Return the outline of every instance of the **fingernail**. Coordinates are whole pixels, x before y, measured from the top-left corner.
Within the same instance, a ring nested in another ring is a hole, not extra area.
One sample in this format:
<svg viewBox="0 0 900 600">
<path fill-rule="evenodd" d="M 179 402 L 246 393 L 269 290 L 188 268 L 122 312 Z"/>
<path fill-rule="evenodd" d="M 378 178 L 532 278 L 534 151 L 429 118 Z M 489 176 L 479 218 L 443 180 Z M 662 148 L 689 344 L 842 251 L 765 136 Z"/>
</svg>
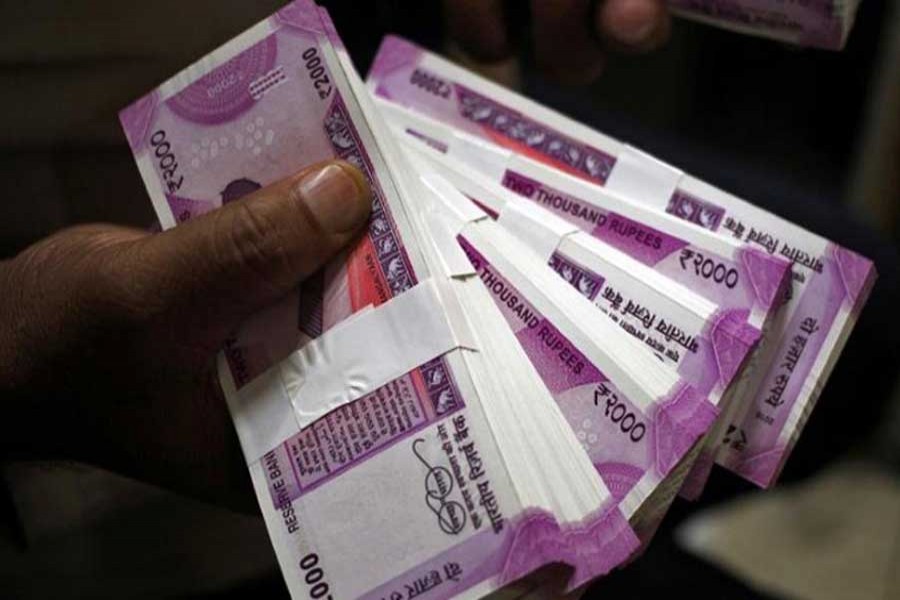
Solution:
<svg viewBox="0 0 900 600">
<path fill-rule="evenodd" d="M 655 29 L 656 23 L 652 22 L 634 23 L 635 24 L 627 23 L 619 32 L 619 38 L 624 42 L 633 45 L 637 45 L 649 40 Z"/>
<path fill-rule="evenodd" d="M 324 232 L 335 234 L 348 233 L 356 230 L 366 221 L 371 208 L 370 188 L 359 170 L 347 163 L 336 161 L 306 175 L 295 184 L 295 191 L 309 209 L 317 223 Z"/>
<path fill-rule="evenodd" d="M 599 28 L 610 38 L 627 46 L 643 46 L 652 40 L 659 33 L 658 29 L 665 26 L 665 18 L 664 7 L 656 0 L 610 0 L 602 4 L 597 15 Z"/>
</svg>

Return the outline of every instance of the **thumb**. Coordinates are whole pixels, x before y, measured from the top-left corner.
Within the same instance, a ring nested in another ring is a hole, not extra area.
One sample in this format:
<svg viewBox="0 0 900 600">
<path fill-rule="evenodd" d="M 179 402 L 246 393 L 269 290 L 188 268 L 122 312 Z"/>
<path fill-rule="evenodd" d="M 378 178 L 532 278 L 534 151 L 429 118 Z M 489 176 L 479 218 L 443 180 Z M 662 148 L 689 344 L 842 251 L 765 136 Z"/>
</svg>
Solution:
<svg viewBox="0 0 900 600">
<path fill-rule="evenodd" d="M 324 264 L 353 238 L 367 220 L 371 207 L 369 187 L 360 171 L 344 161 L 332 161 L 311 166 L 287 178 L 164 233 L 145 238 L 140 256 L 146 289 L 151 290 L 162 310 L 183 309 L 195 314 L 201 309 L 207 323 L 232 325 L 279 299 Z"/>
</svg>

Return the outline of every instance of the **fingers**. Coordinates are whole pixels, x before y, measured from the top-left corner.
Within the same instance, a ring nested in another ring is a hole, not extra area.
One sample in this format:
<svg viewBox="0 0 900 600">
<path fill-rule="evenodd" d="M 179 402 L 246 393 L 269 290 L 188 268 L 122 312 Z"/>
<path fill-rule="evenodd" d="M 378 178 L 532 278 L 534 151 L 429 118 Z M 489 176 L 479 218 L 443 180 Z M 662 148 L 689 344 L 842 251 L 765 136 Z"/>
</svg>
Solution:
<svg viewBox="0 0 900 600">
<path fill-rule="evenodd" d="M 444 0 L 444 10 L 447 32 L 450 38 L 455 40 L 470 55 L 477 60 L 491 62 L 506 58 L 512 51 L 503 11 L 503 0 Z"/>
<path fill-rule="evenodd" d="M 668 38 L 670 30 L 670 20 L 668 10 L 662 0 L 605 0 L 598 3 L 593 16 L 595 29 L 599 35 L 617 49 L 625 51 L 646 52 L 661 46 Z"/>
<path fill-rule="evenodd" d="M 535 56 L 538 66 L 549 76 L 565 83 L 587 83 L 597 78 L 603 70 L 605 60 L 604 51 L 607 47 L 628 52 L 642 52 L 651 50 L 663 44 L 668 38 L 670 27 L 669 16 L 663 0 L 601 0 L 597 2 L 586 0 L 532 0 Z"/>
<path fill-rule="evenodd" d="M 163 233 L 142 239 L 124 262 L 129 264 L 131 286 L 144 292 L 143 306 L 153 312 L 140 319 L 125 348 L 112 347 L 127 356 L 129 379 L 114 388 L 149 390 L 151 401 L 119 402 L 104 411 L 107 421 L 96 437 L 107 442 L 92 454 L 108 467 L 206 499 L 246 509 L 254 507 L 242 456 L 226 409 L 213 384 L 210 358 L 229 334 L 249 316 L 277 301 L 356 238 L 368 219 L 371 206 L 370 190 L 362 174 L 345 161 L 321 163 Z M 140 448 L 139 454 L 128 448 Z"/>
<path fill-rule="evenodd" d="M 148 339 L 158 336 L 166 342 L 185 344 L 204 361 L 247 316 L 278 300 L 352 240 L 366 221 L 371 205 L 368 187 L 360 172 L 345 162 L 318 164 L 242 199 L 158 235 L 110 225 L 87 225 L 64 230 L 27 249 L 13 260 L 0 264 L 0 286 L 10 293 L 0 296 L 0 314 L 8 326 L 0 329 L 0 389 L 56 382 L 36 375 L 60 362 L 83 362 L 85 348 L 104 348 L 115 343 L 154 346 Z M 122 330 L 133 331 L 125 340 L 103 340 Z"/>
<path fill-rule="evenodd" d="M 626 52 L 647 52 L 660 46 L 668 39 L 670 28 L 669 15 L 663 0 L 532 0 L 531 8 L 534 50 L 537 66 L 547 76 L 563 83 L 576 84 L 588 83 L 600 76 L 605 62 L 605 50 L 610 48 Z M 504 17 L 503 0 L 445 0 L 444 7 L 448 35 L 477 60 L 494 61 L 507 57 L 512 51 L 512 44 Z"/>
<path fill-rule="evenodd" d="M 319 268 L 355 237 L 366 221 L 371 207 L 370 192 L 363 176 L 357 169 L 344 162 L 328 162 L 310 167 L 297 174 L 164 233 L 146 238 L 132 258 L 132 268 L 141 271 L 135 282 L 149 310 L 156 306 L 168 313 L 173 307 L 202 305 L 208 320 L 231 324 L 274 302 Z"/>
<path fill-rule="evenodd" d="M 577 84 L 590 82 L 599 76 L 604 66 L 604 50 L 591 33 L 590 25 L 592 17 L 589 13 L 590 4 L 589 0 L 533 0 L 531 4 L 535 58 L 538 67 L 548 76 L 564 83 Z"/>
<path fill-rule="evenodd" d="M 229 490 L 246 491 L 246 477 L 228 414 L 215 393 L 196 394 L 200 385 L 211 380 L 212 358 L 227 337 L 247 316 L 273 303 L 352 241 L 366 222 L 371 204 L 369 189 L 361 173 L 345 162 L 322 163 L 162 234 L 150 235 L 142 231 L 106 225 L 85 226 L 61 231 L 0 266 L 0 318 L 0 395 L 15 398 L 10 419 L 0 421 L 0 451 L 61 455 L 96 462 L 106 467 L 222 501 Z"/>
</svg>

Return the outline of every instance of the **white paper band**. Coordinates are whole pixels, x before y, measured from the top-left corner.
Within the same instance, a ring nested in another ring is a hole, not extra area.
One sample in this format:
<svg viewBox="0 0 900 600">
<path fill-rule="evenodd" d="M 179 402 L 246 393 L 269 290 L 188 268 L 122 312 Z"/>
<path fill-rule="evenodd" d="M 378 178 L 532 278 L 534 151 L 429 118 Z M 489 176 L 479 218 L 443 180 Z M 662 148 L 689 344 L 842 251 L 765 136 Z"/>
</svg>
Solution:
<svg viewBox="0 0 900 600">
<path fill-rule="evenodd" d="M 255 378 L 240 389 L 226 395 L 244 456 L 248 464 L 252 464 L 277 445 L 300 432 L 282 382 L 279 369 L 277 365 Z M 227 382 L 230 377 L 230 369 L 223 354 L 219 356 L 219 372 Z"/>
<path fill-rule="evenodd" d="M 633 198 L 665 205 L 677 187 L 684 174 L 681 170 L 677 169 L 634 147 L 625 145 L 617 157 L 615 165 L 605 185 L 606 189 L 618 193 L 627 198 Z"/>
<path fill-rule="evenodd" d="M 476 349 L 475 339 L 455 295 L 452 281 L 430 278 L 378 307 L 365 309 L 330 329 L 242 389 L 239 396 L 249 400 L 235 403 L 235 420 L 247 461 L 253 462 L 285 440 L 335 409 L 360 398 L 421 365 L 456 348 Z"/>
<path fill-rule="evenodd" d="M 476 271 L 459 244 L 456 238 L 467 222 L 451 217 L 445 213 L 431 210 L 425 217 L 431 241 L 434 245 L 446 275 L 451 278 L 463 278 L 476 275 Z"/>
<path fill-rule="evenodd" d="M 421 179 L 429 189 L 435 193 L 440 200 L 441 208 L 451 212 L 454 217 L 465 223 L 477 221 L 488 217 L 486 213 L 467 198 L 443 176 L 433 171 L 428 171 L 421 174 Z"/>
<path fill-rule="evenodd" d="M 564 237 L 578 231 L 576 226 L 528 201 L 511 201 L 506 203 L 498 218 L 497 222 L 539 255 L 544 263 L 548 262 Z"/>
<path fill-rule="evenodd" d="M 461 345 L 450 322 L 435 280 L 427 280 L 380 306 L 357 317 L 345 326 L 336 327 L 311 342 L 282 363 L 281 372 L 285 387 L 293 405 L 298 425 L 302 429 L 331 411 L 369 393 L 424 363 Z"/>
</svg>

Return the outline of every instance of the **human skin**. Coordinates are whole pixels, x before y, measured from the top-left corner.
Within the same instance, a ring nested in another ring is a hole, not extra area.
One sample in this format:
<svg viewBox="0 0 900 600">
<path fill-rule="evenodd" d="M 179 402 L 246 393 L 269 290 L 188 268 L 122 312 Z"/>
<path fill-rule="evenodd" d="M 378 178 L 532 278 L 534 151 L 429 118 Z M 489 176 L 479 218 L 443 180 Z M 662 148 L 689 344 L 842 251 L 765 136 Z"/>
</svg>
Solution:
<svg viewBox="0 0 900 600">
<path fill-rule="evenodd" d="M 68 228 L 38 242 L 0 265 L 0 326 L 0 455 L 81 460 L 206 500 L 243 510 L 256 510 L 248 476 L 235 433 L 215 376 L 215 357 L 225 340 L 248 316 L 277 301 L 355 238 L 368 218 L 371 202 L 368 187 L 360 172 L 345 162 L 320 163 L 212 212 L 158 234 L 113 225 L 95 224 Z"/>
<path fill-rule="evenodd" d="M 531 0 L 530 5 L 532 28 L 530 33 L 537 67 L 546 75 L 563 83 L 580 84 L 590 82 L 601 74 L 609 51 L 628 52 L 647 52 L 664 44 L 670 33 L 670 19 L 664 0 Z M 478 60 L 495 61 L 508 57 L 514 51 L 513 36 L 505 18 L 505 0 L 445 0 L 444 6 L 448 35 Z"/>
<path fill-rule="evenodd" d="M 93 224 L 66 229 L 40 241 L 0 265 L 0 398 L 4 415 L 0 422 L 0 456 L 62 458 L 88 462 L 201 498 L 244 509 L 256 510 L 242 456 L 214 373 L 215 357 L 227 337 L 251 314 L 278 300 L 353 239 L 369 214 L 370 200 L 363 176 L 345 162 L 314 165 L 293 176 L 174 229 L 156 235 L 114 225 Z M 608 50 L 645 51 L 659 46 L 668 37 L 669 18 L 662 0 L 536 0 L 531 2 L 533 43 L 538 66 L 551 77 L 572 83 L 588 82 L 600 74 Z M 449 35 L 478 58 L 494 60 L 508 56 L 514 48 L 503 18 L 503 0 L 449 0 L 444 4 Z"/>
</svg>

